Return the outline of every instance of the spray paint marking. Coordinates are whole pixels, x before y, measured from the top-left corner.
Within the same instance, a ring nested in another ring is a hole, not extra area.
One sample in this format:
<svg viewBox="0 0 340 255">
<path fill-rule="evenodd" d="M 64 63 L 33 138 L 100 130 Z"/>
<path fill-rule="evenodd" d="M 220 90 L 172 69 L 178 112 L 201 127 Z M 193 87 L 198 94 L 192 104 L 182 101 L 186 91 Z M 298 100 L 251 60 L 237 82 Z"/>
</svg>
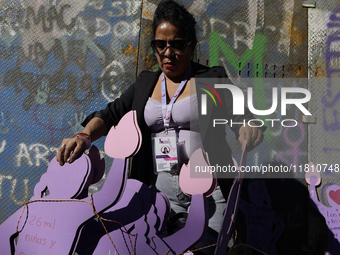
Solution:
<svg viewBox="0 0 340 255">
<path fill-rule="evenodd" d="M 285 128 L 283 134 L 284 132 L 284 137 L 287 144 L 288 144 L 293 148 L 284 152 L 278 152 L 278 158 L 287 164 L 289 164 L 298 165 L 298 161 L 299 157 L 303 156 L 307 156 L 307 152 L 301 151 L 300 152 L 299 147 L 302 143 L 304 139 L 305 135 L 305 130 L 303 126 L 304 125 L 300 123 L 296 126 L 300 128 L 300 137 L 296 140 L 298 141 L 293 140 L 288 137 L 288 132 L 289 128 Z M 287 159 L 287 156 L 293 159 L 291 160 Z"/>
</svg>

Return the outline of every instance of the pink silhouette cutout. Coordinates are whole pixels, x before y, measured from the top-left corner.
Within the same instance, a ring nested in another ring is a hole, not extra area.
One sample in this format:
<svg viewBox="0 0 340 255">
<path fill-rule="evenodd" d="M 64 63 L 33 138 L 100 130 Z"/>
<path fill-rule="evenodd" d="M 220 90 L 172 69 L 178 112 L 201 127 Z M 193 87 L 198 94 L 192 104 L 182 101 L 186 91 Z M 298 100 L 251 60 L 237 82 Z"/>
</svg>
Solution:
<svg viewBox="0 0 340 255">
<path fill-rule="evenodd" d="M 197 149 L 192 155 L 188 164 L 183 166 L 180 173 L 179 180 L 179 184 L 183 193 L 189 196 L 197 194 L 203 194 L 207 197 L 211 195 L 216 188 L 217 184 L 217 179 L 208 171 L 200 173 L 200 177 L 192 178 L 190 176 L 190 169 L 195 169 L 190 167 L 193 162 L 195 166 L 199 166 L 205 168 L 204 166 L 209 166 L 205 159 L 207 157 L 207 153 L 203 153 L 202 149 Z"/>
</svg>

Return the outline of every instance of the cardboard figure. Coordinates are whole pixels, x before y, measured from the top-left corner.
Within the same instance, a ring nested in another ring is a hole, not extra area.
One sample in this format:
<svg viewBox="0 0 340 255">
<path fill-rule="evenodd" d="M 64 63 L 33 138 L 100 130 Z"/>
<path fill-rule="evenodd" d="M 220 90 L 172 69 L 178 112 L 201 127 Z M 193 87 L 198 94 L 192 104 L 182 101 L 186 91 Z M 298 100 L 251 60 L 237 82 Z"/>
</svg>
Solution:
<svg viewBox="0 0 340 255">
<path fill-rule="evenodd" d="M 182 190 L 187 194 L 192 196 L 191 206 L 185 226 L 181 229 L 170 236 L 161 238 L 162 233 L 165 228 L 171 208 L 168 198 L 160 192 L 150 188 L 136 180 L 127 180 L 126 188 L 121 200 L 114 206 L 100 215 L 105 219 L 117 221 L 115 222 L 105 222 L 106 229 L 110 234 L 106 236 L 104 231 L 100 229 L 100 224 L 92 222 L 90 227 L 86 225 L 83 231 L 84 240 L 80 241 L 77 251 L 78 254 L 115 254 L 115 248 L 118 254 L 175 254 L 182 253 L 188 249 L 202 238 L 207 228 L 208 220 L 206 197 L 212 194 L 216 187 L 216 181 L 210 173 L 203 173 L 206 175 L 201 178 L 190 178 L 190 164 L 201 165 L 207 165 L 202 150 L 198 149 L 192 156 L 188 164 L 183 166 L 180 173 L 179 179 Z M 99 235 L 103 236 L 98 240 Z"/>
<path fill-rule="evenodd" d="M 238 173 L 238 174 L 234 180 L 228 196 L 227 202 L 226 209 L 224 213 L 223 221 L 221 227 L 217 240 L 216 248 L 214 254 L 215 255 L 222 255 L 226 253 L 228 246 L 229 241 L 232 236 L 235 226 L 235 222 L 237 217 L 238 209 L 240 201 L 240 194 L 243 180 L 244 176 L 244 172 L 239 170 L 241 166 L 246 166 L 247 158 L 247 153 L 246 146 L 244 146 L 241 157 L 240 165 L 238 165 L 237 161 L 233 158 L 234 165 Z"/>
<path fill-rule="evenodd" d="M 100 179 L 105 165 L 99 158 L 97 149 L 91 149 L 89 155 L 84 154 L 73 163 L 60 166 L 55 158 L 51 161 L 47 173 L 42 176 L 34 191 L 33 200 L 29 201 L 23 209 L 17 212 L 1 225 L 1 241 L 9 255 L 11 249 L 12 253 L 20 255 L 58 254 L 74 254 L 76 249 L 79 254 L 89 254 L 80 238 L 94 222 L 94 218 L 99 215 L 103 218 L 111 216 L 116 221 L 105 229 L 106 235 L 97 238 L 98 242 L 95 246 L 94 254 L 103 254 L 110 252 L 118 254 L 173 254 L 182 253 L 202 238 L 207 228 L 208 220 L 206 197 L 212 194 L 216 186 L 216 181 L 211 174 L 202 178 L 190 179 L 190 163 L 193 162 L 198 165 L 206 165 L 207 156 L 199 149 L 192 156 L 188 164 L 182 167 L 180 178 L 181 188 L 187 194 L 192 196 L 191 208 L 185 226 L 171 236 L 163 238 L 160 236 L 166 224 L 170 209 L 170 204 L 166 196 L 159 192 L 150 189 L 143 184 L 136 180 L 127 180 L 128 157 L 132 156 L 139 150 L 141 143 L 141 134 L 136 121 L 136 111 L 131 111 L 122 118 L 118 125 L 110 130 L 104 145 L 106 154 L 114 158 L 113 163 L 102 189 L 90 197 L 87 196 L 87 189 L 90 184 Z M 18 233 L 16 229 L 18 224 Z"/>
<path fill-rule="evenodd" d="M 87 196 L 89 186 L 94 183 L 98 182 L 103 176 L 105 169 L 105 164 L 104 159 L 100 159 L 99 151 L 96 146 L 92 146 L 88 155 L 83 155 L 76 163 L 79 167 L 70 169 L 70 165 L 63 168 L 55 167 L 54 163 L 50 165 L 46 173 L 42 175 L 34 190 L 34 194 L 30 200 L 45 198 L 51 199 L 54 197 L 61 197 L 69 199 L 81 199 Z M 55 220 L 50 222 L 46 221 L 42 222 L 42 220 L 32 215 L 32 218 L 27 218 L 27 209 L 21 208 L 13 214 L 0 225 L 0 241 L 1 253 L 5 255 L 11 254 L 11 246 L 14 253 L 14 238 L 17 236 L 15 231 L 22 229 L 26 221 L 29 221 L 29 224 L 43 225 L 45 227 L 52 227 L 56 223 Z M 38 235 L 33 235 L 32 240 L 37 243 L 44 244 L 46 241 L 46 237 L 38 237 Z M 57 184 L 64 187 L 64 189 L 59 189 Z M 19 219 L 22 214 L 23 219 L 19 223 Z M 88 161 L 90 161 L 92 167 L 89 168 Z"/>
<path fill-rule="evenodd" d="M 309 171 L 305 175 L 306 182 L 310 185 L 309 192 L 311 198 L 317 207 L 319 211 L 325 219 L 328 227 L 330 231 L 328 239 L 328 250 L 327 254 L 334 255 L 339 254 L 340 230 L 340 186 L 336 185 L 332 185 L 328 187 L 326 191 L 328 202 L 331 207 L 328 207 L 321 203 L 318 199 L 316 190 L 316 186 L 320 185 L 321 181 L 320 171 L 323 169 L 317 169 L 311 161 L 309 164 Z"/>
<path fill-rule="evenodd" d="M 107 155 L 116 156 L 102 189 L 89 198 L 85 191 L 91 182 L 91 177 L 97 168 L 104 169 L 104 163 L 97 158 L 92 163 L 89 156 L 84 154 L 73 163 L 60 166 L 54 157 L 50 164 L 47 173 L 42 176 L 40 182 L 36 185 L 33 198 L 41 198 L 38 200 L 34 200 L 30 202 L 24 207 L 21 220 L 19 221 L 20 214 L 19 211 L 1 225 L 1 233 L 7 233 L 1 236 L 1 243 L 4 242 L 6 247 L 10 245 L 13 253 L 23 255 L 54 254 L 58 255 L 63 254 L 74 254 L 80 231 L 86 222 L 95 217 L 95 211 L 99 213 L 104 211 L 118 202 L 124 192 L 128 169 L 128 157 L 132 156 L 139 148 L 141 141 L 141 134 L 139 128 L 136 124 L 136 111 L 131 111 L 124 116 L 116 127 L 111 129 L 107 136 L 106 143 L 116 142 L 116 147 L 106 144 L 105 149 Z M 129 142 L 124 144 L 123 137 L 129 134 Z M 14 244 L 13 233 L 18 238 Z M 18 234 L 16 232 L 16 227 L 19 220 Z M 9 241 L 6 235 L 12 235 Z M 81 200 L 74 198 L 81 197 Z M 49 194 L 45 193 L 48 189 Z"/>
</svg>

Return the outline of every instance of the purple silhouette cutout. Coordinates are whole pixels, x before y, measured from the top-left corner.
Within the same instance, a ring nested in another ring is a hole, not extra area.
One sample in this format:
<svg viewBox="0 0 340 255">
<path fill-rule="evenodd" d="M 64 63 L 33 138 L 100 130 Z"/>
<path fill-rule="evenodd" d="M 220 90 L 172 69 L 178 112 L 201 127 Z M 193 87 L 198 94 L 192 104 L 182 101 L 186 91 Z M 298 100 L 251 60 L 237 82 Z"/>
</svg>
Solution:
<svg viewBox="0 0 340 255">
<path fill-rule="evenodd" d="M 161 235 L 166 225 L 171 207 L 168 199 L 165 195 L 150 188 L 136 180 L 127 180 L 126 188 L 121 200 L 115 205 L 101 214 L 103 218 L 120 222 L 105 222 L 105 226 L 110 235 L 105 235 L 105 231 L 100 230 L 100 225 L 92 222 L 91 227 L 87 226 L 82 233 L 85 237 L 84 241 L 80 243 L 79 254 L 83 254 L 87 252 L 95 254 L 115 254 L 115 249 L 121 254 L 176 254 L 181 253 L 189 249 L 193 245 L 201 240 L 207 228 L 208 218 L 206 198 L 214 191 L 213 187 L 216 183 L 211 174 L 202 178 L 190 178 L 190 164 L 195 164 L 206 165 L 203 152 L 200 149 L 193 153 L 188 164 L 183 166 L 180 173 L 180 181 L 183 191 L 192 196 L 191 208 L 185 226 L 170 236 L 162 238 Z"/>
<path fill-rule="evenodd" d="M 124 192 L 128 169 L 128 157 L 134 154 L 139 147 L 141 142 L 140 132 L 139 128 L 136 124 L 136 112 L 132 111 L 123 117 L 119 124 L 108 133 L 106 143 L 115 142 L 111 139 L 125 135 L 129 135 L 138 142 L 133 141 L 134 147 L 128 142 L 126 147 L 122 143 L 119 148 L 105 147 L 107 154 L 114 155 L 118 154 L 121 158 L 115 158 L 109 173 L 102 189 L 91 197 L 85 197 L 85 191 L 91 182 L 89 180 L 97 168 L 103 169 L 104 165 L 97 157 L 92 163 L 89 156 L 84 154 L 73 163 L 60 166 L 54 157 L 50 164 L 47 173 L 42 176 L 40 182 L 36 185 L 33 198 L 41 198 L 41 200 L 29 202 L 24 209 L 23 216 L 20 221 L 16 242 L 9 241 L 12 250 L 15 249 L 15 254 L 27 255 L 32 254 L 74 254 L 80 231 L 86 222 L 95 217 L 93 207 L 99 214 L 118 202 Z M 16 227 L 21 212 L 16 212 L 15 217 L 10 217 L 9 222 L 5 221 L 5 226 L 1 225 L 1 231 L 14 235 L 12 223 Z M 71 201 L 50 201 L 51 199 L 56 200 L 67 199 L 75 199 Z M 77 195 L 82 200 L 76 200 Z M 97 167 L 92 166 L 93 162 Z M 48 188 L 49 194 L 46 193 Z M 4 241 L 6 243 L 8 239 Z"/>
<path fill-rule="evenodd" d="M 77 160 L 77 165 L 82 166 L 70 170 L 70 165 L 63 168 L 58 168 L 54 162 L 57 160 L 52 160 L 53 163 L 50 164 L 46 173 L 42 175 L 34 190 L 34 194 L 30 200 L 45 198 L 52 199 L 59 197 L 73 199 L 81 199 L 87 196 L 88 188 L 91 184 L 98 182 L 103 176 L 105 168 L 105 163 L 103 159 L 101 161 L 98 149 L 94 146 L 92 146 L 88 155 L 84 155 Z M 11 248 L 14 252 L 15 245 L 13 240 L 16 236 L 17 226 L 20 231 L 29 220 L 28 224 L 35 224 L 41 227 L 51 228 L 54 230 L 56 222 L 56 219 L 48 221 L 42 219 L 31 213 L 31 218 L 27 218 L 27 208 L 23 209 L 20 209 L 13 214 L 0 225 L 0 241 L 1 253 L 6 255 L 11 253 Z M 47 240 L 46 237 L 40 237 L 36 234 L 31 239 L 31 235 L 25 238 L 43 246 Z M 55 183 L 62 183 L 61 187 L 69 187 L 66 189 L 60 189 Z M 19 220 L 21 214 L 23 218 L 18 226 Z M 91 161 L 91 166 L 87 163 Z"/>
<path fill-rule="evenodd" d="M 234 165 L 237 169 L 238 175 L 234 180 L 227 200 L 226 211 L 225 209 L 222 225 L 217 240 L 217 244 L 214 255 L 222 255 L 226 252 L 230 238 L 231 238 L 235 223 L 240 199 L 240 194 L 244 173 L 240 171 L 240 166 L 246 166 L 247 156 L 246 145 L 243 149 L 241 157 L 240 165 L 239 167 L 234 157 L 233 159 Z"/>
<path fill-rule="evenodd" d="M 72 254 L 76 251 L 84 254 L 91 250 L 96 254 L 107 254 L 112 251 L 118 254 L 148 254 L 175 254 L 184 252 L 202 238 L 207 228 L 208 218 L 206 197 L 214 191 L 216 183 L 212 175 L 206 177 L 204 181 L 190 178 L 189 169 L 189 164 L 196 163 L 202 165 L 207 164 L 203 157 L 207 157 L 200 149 L 195 152 L 189 162 L 188 166 L 183 166 L 180 177 L 183 184 L 182 190 L 192 197 L 191 208 L 185 226 L 171 236 L 162 238 L 161 234 L 167 222 L 170 209 L 170 204 L 166 196 L 161 193 L 151 189 L 136 180 L 127 180 L 128 158 L 133 155 L 139 150 L 141 143 L 141 134 L 136 121 L 136 111 L 131 111 L 124 116 L 116 127 L 111 129 L 105 142 L 105 152 L 111 157 L 115 158 L 109 173 L 101 190 L 90 197 L 87 196 L 87 189 L 90 184 L 99 180 L 102 175 L 104 167 L 103 161 L 99 160 L 98 150 L 93 147 L 88 155 L 84 154 L 73 163 L 61 167 L 55 159 L 51 161 L 47 173 L 42 176 L 40 182 L 36 185 L 33 198 L 39 201 L 31 201 L 23 210 L 23 216 L 19 222 L 20 210 L 14 214 L 0 226 L 0 240 L 9 254 L 10 247 L 15 254 L 23 255 L 56 254 Z M 89 241 L 90 247 L 84 241 L 89 230 L 98 230 L 93 209 L 104 219 L 111 219 L 116 222 L 105 222 L 106 231 L 101 230 L 93 235 L 94 238 Z M 16 233 L 16 226 L 19 221 L 18 233 Z"/>
<path fill-rule="evenodd" d="M 305 175 L 306 182 L 310 185 L 309 192 L 311 198 L 317 207 L 318 209 L 325 219 L 328 227 L 331 232 L 329 232 L 328 245 L 328 250 L 327 254 L 335 255 L 339 253 L 338 246 L 338 242 L 337 244 L 335 240 L 340 241 L 340 219 L 339 221 L 340 215 L 340 186 L 336 185 L 332 185 L 328 187 L 326 191 L 328 202 L 331 207 L 326 206 L 319 201 L 317 195 L 316 188 L 321 182 L 321 178 L 320 174 L 317 170 L 311 161 L 309 164 L 309 171 Z M 334 236 L 330 236 L 332 232 Z"/>
</svg>

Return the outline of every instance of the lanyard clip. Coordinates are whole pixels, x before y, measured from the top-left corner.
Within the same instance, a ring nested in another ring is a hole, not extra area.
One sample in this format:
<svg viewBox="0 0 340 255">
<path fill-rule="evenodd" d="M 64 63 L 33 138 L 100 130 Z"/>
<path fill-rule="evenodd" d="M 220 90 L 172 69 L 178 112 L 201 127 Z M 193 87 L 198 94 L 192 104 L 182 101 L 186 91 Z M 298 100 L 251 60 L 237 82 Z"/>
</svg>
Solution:
<svg viewBox="0 0 340 255">
<path fill-rule="evenodd" d="M 164 124 L 165 129 L 164 132 L 167 136 L 168 134 L 168 132 L 169 124 Z"/>
</svg>

